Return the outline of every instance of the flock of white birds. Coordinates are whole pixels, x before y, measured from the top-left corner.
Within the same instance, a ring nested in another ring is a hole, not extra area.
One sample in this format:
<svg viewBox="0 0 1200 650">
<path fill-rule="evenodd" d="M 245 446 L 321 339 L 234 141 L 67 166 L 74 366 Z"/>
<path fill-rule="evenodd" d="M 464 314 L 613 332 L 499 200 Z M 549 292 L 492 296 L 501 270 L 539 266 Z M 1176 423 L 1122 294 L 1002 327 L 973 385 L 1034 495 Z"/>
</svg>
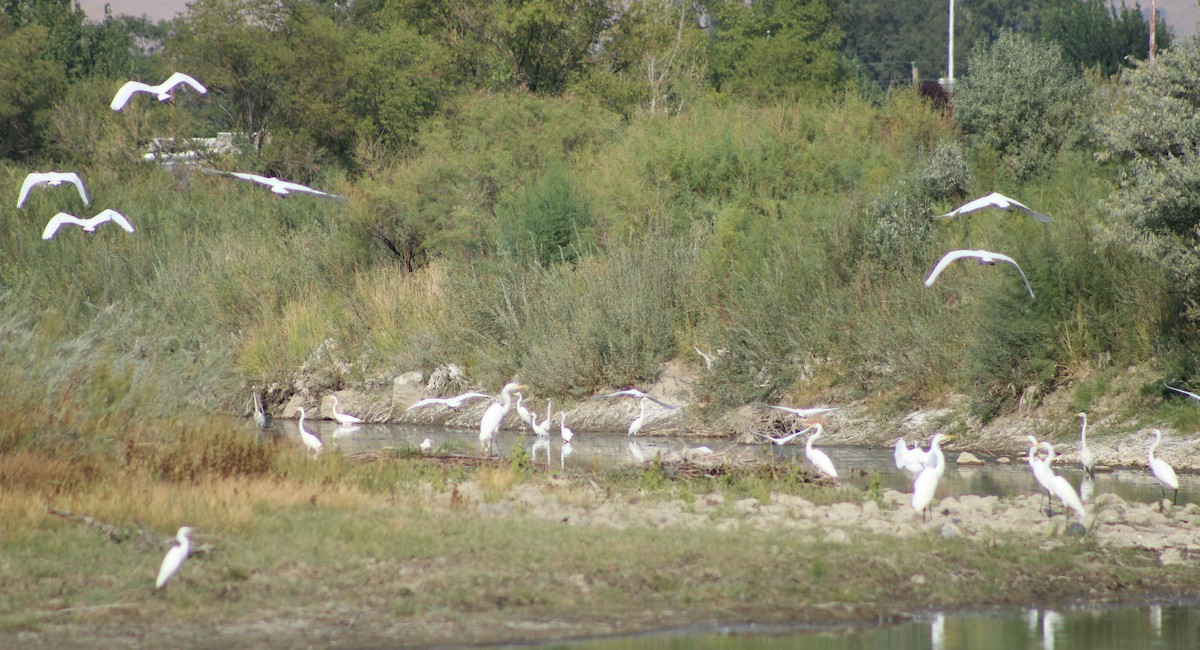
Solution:
<svg viewBox="0 0 1200 650">
<path fill-rule="evenodd" d="M 153 94 L 161 102 L 168 103 L 173 102 L 171 92 L 181 84 L 203 95 L 208 92 L 206 87 L 189 75 L 176 72 L 159 85 L 151 85 L 136 81 L 126 82 L 116 93 L 110 105 L 113 111 L 122 111 L 137 93 Z M 90 218 L 82 218 L 66 212 L 59 212 L 52 217 L 44 228 L 42 235 L 43 240 L 52 239 L 63 225 L 77 225 L 88 233 L 93 233 L 104 223 L 113 222 L 129 233 L 135 232 L 135 227 L 123 214 L 113 209 L 106 209 Z M 209 168 L 202 168 L 203 173 L 221 175 L 264 185 L 280 197 L 296 192 L 337 200 L 346 200 L 342 196 L 329 193 L 296 183 L 245 172 L 226 172 Z M 23 207 L 32 189 L 39 186 L 55 187 L 68 182 L 75 186 L 85 207 L 91 205 L 84 183 L 76 172 L 29 172 L 22 185 L 17 202 L 18 210 Z"/>
</svg>

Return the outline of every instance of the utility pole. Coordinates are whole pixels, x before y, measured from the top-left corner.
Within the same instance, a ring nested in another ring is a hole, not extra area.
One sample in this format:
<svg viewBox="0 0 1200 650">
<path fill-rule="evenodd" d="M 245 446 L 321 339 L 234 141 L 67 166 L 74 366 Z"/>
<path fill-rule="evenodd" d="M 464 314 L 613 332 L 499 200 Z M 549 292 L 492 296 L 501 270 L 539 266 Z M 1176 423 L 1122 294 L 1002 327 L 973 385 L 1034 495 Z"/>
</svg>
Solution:
<svg viewBox="0 0 1200 650">
<path fill-rule="evenodd" d="M 945 88 L 948 93 L 953 92 L 954 78 L 954 0 L 949 0 L 949 17 L 948 40 L 948 64 Z M 1151 47 L 1153 52 L 1153 44 Z"/>
<path fill-rule="evenodd" d="M 1156 15 L 1155 0 L 1150 0 L 1150 17 L 1149 26 L 1150 30 L 1149 39 L 1149 60 L 1152 61 L 1156 58 Z"/>
</svg>

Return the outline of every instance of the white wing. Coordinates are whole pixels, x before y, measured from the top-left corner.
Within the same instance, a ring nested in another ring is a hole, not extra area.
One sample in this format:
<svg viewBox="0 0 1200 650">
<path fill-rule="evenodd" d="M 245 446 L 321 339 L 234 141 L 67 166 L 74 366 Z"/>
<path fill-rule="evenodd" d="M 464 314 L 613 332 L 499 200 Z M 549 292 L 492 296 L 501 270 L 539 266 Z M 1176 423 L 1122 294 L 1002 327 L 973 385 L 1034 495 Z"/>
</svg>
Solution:
<svg viewBox="0 0 1200 650">
<path fill-rule="evenodd" d="M 176 72 L 171 75 L 161 84 L 157 88 L 160 92 L 164 92 L 181 83 L 185 83 L 190 86 L 198 92 L 202 94 L 207 93 L 207 89 L 191 76 L 180 72 Z"/>
<path fill-rule="evenodd" d="M 86 226 L 85 221 L 67 213 L 63 212 L 58 212 L 48 223 L 43 232 L 42 237 L 46 241 L 53 237 L 60 226 L 64 224 L 71 224 L 83 227 Z"/>
<path fill-rule="evenodd" d="M 47 183 L 55 185 L 64 182 L 72 182 L 76 187 L 85 205 L 90 205 L 83 183 L 78 174 L 71 172 L 62 173 L 58 172 L 50 172 L 28 174 L 22 185 L 18 201 L 17 208 L 21 208 L 30 191 L 36 184 Z"/>
<path fill-rule="evenodd" d="M 27 175 L 22 185 L 17 204 L 17 208 L 21 208 L 28 195 L 31 188 L 38 183 L 45 182 L 45 174 L 33 172 Z"/>
<path fill-rule="evenodd" d="M 783 406 L 767 405 L 769 408 L 786 411 L 794 414 L 800 417 L 805 417 L 822 413 L 838 410 L 838 407 L 824 407 L 802 408 L 794 408 Z"/>
<path fill-rule="evenodd" d="M 134 226 L 120 213 L 112 209 L 105 209 L 94 217 L 99 220 L 98 223 L 109 220 L 115 223 L 130 233 L 134 232 Z"/>
<path fill-rule="evenodd" d="M 181 545 L 175 545 L 167 553 L 161 565 L 160 570 L 156 579 L 156 588 L 162 588 L 173 575 L 180 569 L 187 557 L 188 551 Z"/>
<path fill-rule="evenodd" d="M 85 205 L 90 207 L 90 201 L 87 195 L 81 178 L 73 172 L 59 174 L 61 181 L 69 181 L 75 185 Z"/>
<path fill-rule="evenodd" d="M 1031 209 L 1019 201 L 995 192 L 969 202 L 948 213 L 938 216 L 942 218 L 948 218 L 988 207 L 993 207 L 1006 210 L 1016 207 L 1035 219 L 1044 223 L 1048 223 L 1052 220 L 1047 216 Z"/>
<path fill-rule="evenodd" d="M 1034 298 L 1034 293 L 1028 280 L 1022 270 L 1014 259 L 1002 254 L 980 250 L 964 250 L 950 251 L 940 260 L 924 283 L 925 287 L 930 287 L 943 270 L 955 261 L 967 257 L 977 258 L 984 262 L 991 263 L 997 261 L 1002 261 L 1012 265 L 1018 270 L 1032 299 Z"/>
<path fill-rule="evenodd" d="M 635 388 L 631 388 L 603 395 L 596 396 L 596 398 L 607 398 L 625 396 L 640 398 L 644 397 L 667 409 L 676 409 L 676 406 L 655 398 L 640 390 Z"/>
<path fill-rule="evenodd" d="M 1168 385 L 1164 385 L 1169 389 L 1189 397 L 1195 400 L 1200 401 L 1200 394 L 1199 394 L 1181 389 Z"/>
<path fill-rule="evenodd" d="M 110 105 L 111 109 L 115 111 L 119 111 L 123 109 L 133 94 L 137 92 L 155 92 L 153 87 L 144 83 L 133 81 L 129 81 L 118 90 Z"/>
<path fill-rule="evenodd" d="M 425 398 L 413 404 L 405 410 L 411 410 L 433 404 L 444 404 L 448 401 L 443 398 Z"/>
<path fill-rule="evenodd" d="M 445 401 L 446 404 L 455 408 L 459 407 L 468 400 L 476 398 L 490 398 L 490 395 L 478 392 L 468 392 L 449 399 Z"/>
</svg>

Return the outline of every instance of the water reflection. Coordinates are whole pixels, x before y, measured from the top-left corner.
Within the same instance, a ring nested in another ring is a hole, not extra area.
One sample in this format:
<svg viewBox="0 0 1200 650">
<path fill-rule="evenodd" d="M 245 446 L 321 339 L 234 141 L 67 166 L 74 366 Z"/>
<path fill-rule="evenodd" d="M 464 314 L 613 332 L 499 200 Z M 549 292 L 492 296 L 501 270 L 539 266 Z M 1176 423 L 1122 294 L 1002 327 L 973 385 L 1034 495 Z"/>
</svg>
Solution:
<svg viewBox="0 0 1200 650">
<path fill-rule="evenodd" d="M 1030 609 L 999 613 L 938 613 L 907 623 L 856 628 L 814 626 L 801 624 L 787 630 L 750 625 L 699 631 L 676 631 L 630 637 L 548 644 L 533 647 L 584 650 L 647 650 L 695 648 L 714 650 L 760 650 L 791 647 L 797 650 L 859 650 L 865 648 L 931 648 L 935 650 L 1007 650 L 1040 646 L 1045 650 L 1090 650 L 1096 648 L 1116 650 L 1192 650 L 1200 646 L 1200 604 L 1191 603 L 1131 608 Z"/>
<path fill-rule="evenodd" d="M 621 465 L 635 465 L 651 461 L 657 456 L 680 458 L 696 446 L 696 438 L 668 437 L 629 437 L 622 433 L 578 432 L 565 458 L 559 449 L 558 436 L 542 437 L 516 431 L 499 431 L 492 448 L 507 456 L 516 448 L 526 449 L 538 463 L 585 472 Z M 473 453 L 479 450 L 476 431 L 392 424 L 359 424 L 352 430 L 339 429 L 335 421 L 306 419 L 306 427 L 329 445 L 347 453 L 374 451 L 387 447 L 418 446 L 424 438 L 432 439 L 435 449 Z M 954 461 L 957 451 L 947 457 L 947 470 L 939 484 L 936 498 L 968 494 L 1005 496 L 1032 494 L 1038 489 L 1027 464 L 1020 458 L 1008 465 L 958 466 Z M 838 482 L 866 489 L 877 479 L 881 487 L 911 493 L 913 474 L 896 468 L 892 448 L 823 446 L 843 476 Z M 1086 477 L 1076 464 L 1055 464 L 1054 469 L 1080 491 L 1085 503 L 1104 493 L 1114 493 L 1126 500 L 1153 503 L 1161 496 L 1158 484 L 1148 470 L 1134 468 L 1096 474 L 1095 478 Z M 802 444 L 776 444 L 744 445 L 725 440 L 711 440 L 705 445 L 719 456 L 753 459 L 782 466 L 791 462 L 807 465 Z M 1180 503 L 1200 502 L 1200 474 L 1180 474 Z M 266 433 L 300 445 L 295 420 L 275 419 Z"/>
</svg>

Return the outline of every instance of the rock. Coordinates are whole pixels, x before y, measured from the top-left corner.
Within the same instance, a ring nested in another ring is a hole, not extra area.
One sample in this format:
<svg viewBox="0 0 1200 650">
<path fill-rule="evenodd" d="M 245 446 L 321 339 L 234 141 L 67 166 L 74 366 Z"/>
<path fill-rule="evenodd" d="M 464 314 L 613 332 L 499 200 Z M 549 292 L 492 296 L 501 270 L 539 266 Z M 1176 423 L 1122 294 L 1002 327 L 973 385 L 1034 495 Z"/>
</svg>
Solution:
<svg viewBox="0 0 1200 650">
<path fill-rule="evenodd" d="M 825 538 L 826 542 L 844 544 L 850 541 L 849 536 L 844 529 L 838 529 L 834 529 L 827 534 Z"/>
<path fill-rule="evenodd" d="M 994 461 L 998 465 L 1008 465 L 1012 463 L 1012 461 L 1010 458 L 1001 456 Z"/>
<path fill-rule="evenodd" d="M 923 574 L 915 574 L 910 577 L 910 582 L 915 585 L 922 585 L 926 584 L 927 580 Z"/>
<path fill-rule="evenodd" d="M 1163 566 L 1183 564 L 1188 564 L 1188 559 L 1187 555 L 1176 548 L 1166 548 L 1161 551 L 1159 558 Z"/>
<path fill-rule="evenodd" d="M 954 524 L 950 523 L 946 523 L 941 527 L 940 536 L 944 539 L 955 539 L 964 536 L 960 528 Z"/>
<path fill-rule="evenodd" d="M 422 398 L 424 389 L 423 374 L 419 371 L 411 371 L 396 376 L 392 381 L 392 410 L 391 419 L 397 419 L 411 405 Z"/>
<path fill-rule="evenodd" d="M 1084 537 L 1087 533 L 1087 529 L 1083 524 L 1077 521 L 1070 521 L 1065 528 L 1065 535 L 1072 537 Z"/>
<path fill-rule="evenodd" d="M 970 452 L 962 452 L 955 461 L 959 466 L 980 466 L 984 464 L 984 462 Z"/>
</svg>

